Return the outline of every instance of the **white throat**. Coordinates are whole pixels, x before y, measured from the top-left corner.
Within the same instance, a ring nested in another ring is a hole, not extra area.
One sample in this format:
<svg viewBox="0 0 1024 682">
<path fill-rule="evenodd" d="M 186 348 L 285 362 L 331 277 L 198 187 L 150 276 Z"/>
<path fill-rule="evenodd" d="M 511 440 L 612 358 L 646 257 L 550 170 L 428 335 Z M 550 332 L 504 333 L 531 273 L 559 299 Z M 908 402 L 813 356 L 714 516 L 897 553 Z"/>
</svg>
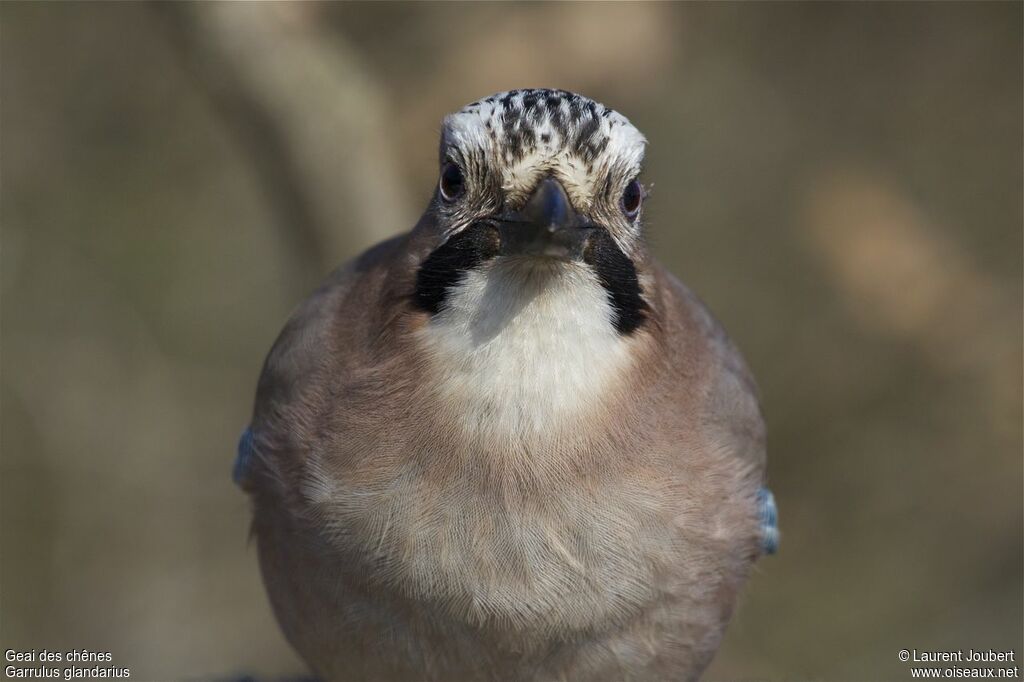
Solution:
<svg viewBox="0 0 1024 682">
<path fill-rule="evenodd" d="M 470 433 L 506 438 L 511 436 L 528 437 L 545 434 L 591 407 L 613 390 L 618 376 L 629 368 L 630 342 L 614 329 L 612 311 L 606 293 L 590 269 L 582 265 L 555 262 L 498 260 L 468 273 L 461 284 L 451 290 L 442 311 L 421 331 L 439 387 L 439 397 Z"/>
</svg>

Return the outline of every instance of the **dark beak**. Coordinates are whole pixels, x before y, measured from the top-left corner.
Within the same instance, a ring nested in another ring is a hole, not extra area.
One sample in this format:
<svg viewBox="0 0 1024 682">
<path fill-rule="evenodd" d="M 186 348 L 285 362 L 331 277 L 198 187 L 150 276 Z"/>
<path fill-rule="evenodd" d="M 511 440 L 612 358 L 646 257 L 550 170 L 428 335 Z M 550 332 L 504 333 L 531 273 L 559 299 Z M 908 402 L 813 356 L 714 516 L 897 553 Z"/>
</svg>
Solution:
<svg viewBox="0 0 1024 682">
<path fill-rule="evenodd" d="M 555 179 L 549 177 L 541 181 L 521 210 L 501 216 L 498 220 L 502 255 L 536 256 L 567 260 L 581 259 L 592 228 L 585 225 L 573 208 L 563 186 Z"/>
</svg>

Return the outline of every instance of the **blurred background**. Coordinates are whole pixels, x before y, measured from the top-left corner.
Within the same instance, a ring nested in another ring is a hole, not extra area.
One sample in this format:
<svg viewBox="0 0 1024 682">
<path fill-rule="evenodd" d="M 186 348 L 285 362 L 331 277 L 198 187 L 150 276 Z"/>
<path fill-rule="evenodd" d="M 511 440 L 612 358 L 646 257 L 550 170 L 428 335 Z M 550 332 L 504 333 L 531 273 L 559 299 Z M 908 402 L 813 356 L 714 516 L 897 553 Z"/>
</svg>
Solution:
<svg viewBox="0 0 1024 682">
<path fill-rule="evenodd" d="M 137 679 L 220 679 L 245 672 L 271 678 L 303 670 L 274 624 L 247 539 L 248 501 L 229 481 L 236 437 L 248 420 L 261 361 L 291 309 L 334 266 L 413 223 L 434 189 L 439 120 L 468 101 L 511 87 L 557 87 L 580 91 L 626 114 L 650 138 L 646 182 L 654 184 L 646 218 L 656 254 L 707 301 L 744 351 L 761 385 L 769 433 L 770 481 L 781 507 L 781 554 L 759 563 L 708 680 L 900 680 L 910 678 L 898 649 L 1016 648 L 1022 654 L 1022 3 L 1012 3 L 726 4 L 93 4 L 3 3 L 0 7 L 0 124 L 2 128 L 2 423 L 0 648 L 73 647 L 107 651 Z"/>
</svg>

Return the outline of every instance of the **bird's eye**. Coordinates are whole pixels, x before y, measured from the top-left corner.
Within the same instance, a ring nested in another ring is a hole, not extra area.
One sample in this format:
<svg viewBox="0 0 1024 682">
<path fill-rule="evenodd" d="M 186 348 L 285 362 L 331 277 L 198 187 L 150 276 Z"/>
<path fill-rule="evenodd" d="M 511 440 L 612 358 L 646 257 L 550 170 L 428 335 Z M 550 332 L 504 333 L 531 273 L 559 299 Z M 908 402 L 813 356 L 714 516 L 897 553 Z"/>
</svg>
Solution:
<svg viewBox="0 0 1024 682">
<path fill-rule="evenodd" d="M 451 202 L 457 199 L 464 192 L 465 184 L 463 173 L 459 166 L 453 162 L 446 162 L 442 168 L 439 183 L 439 187 L 442 198 L 447 202 Z"/>
<path fill-rule="evenodd" d="M 621 199 L 621 208 L 626 217 L 631 220 L 635 220 L 639 213 L 643 198 L 643 188 L 638 180 L 634 178 L 627 186 L 623 192 Z"/>
</svg>

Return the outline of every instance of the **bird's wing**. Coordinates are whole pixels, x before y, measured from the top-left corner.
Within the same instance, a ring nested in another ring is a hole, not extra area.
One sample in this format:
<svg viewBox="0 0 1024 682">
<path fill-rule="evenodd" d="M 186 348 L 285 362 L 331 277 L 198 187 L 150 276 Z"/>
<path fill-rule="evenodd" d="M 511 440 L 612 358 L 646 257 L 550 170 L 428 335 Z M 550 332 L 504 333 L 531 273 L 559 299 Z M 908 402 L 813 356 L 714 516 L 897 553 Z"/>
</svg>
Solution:
<svg viewBox="0 0 1024 682">
<path fill-rule="evenodd" d="M 277 469 L 278 463 L 271 461 L 272 455 L 295 440 L 292 429 L 302 427 L 302 411 L 306 395 L 315 388 L 317 375 L 331 346 L 325 343 L 338 301 L 344 298 L 354 279 L 351 264 L 339 269 L 316 291 L 295 310 L 276 340 L 266 358 L 259 378 L 252 421 L 240 438 L 233 473 L 234 482 L 248 492 L 252 492 L 260 475 Z"/>
<path fill-rule="evenodd" d="M 712 384 L 709 412 L 723 441 L 727 443 L 734 454 L 757 468 L 764 480 L 766 465 L 766 430 L 759 403 L 759 392 L 752 374 L 735 344 L 729 339 L 721 325 L 711 314 L 707 313 L 711 323 L 709 331 L 713 350 L 720 363 Z M 760 524 L 761 548 L 764 554 L 776 554 L 779 542 L 778 514 L 774 496 L 768 488 L 762 485 L 752 503 L 756 508 Z"/>
<path fill-rule="evenodd" d="M 275 341 L 264 363 L 258 384 L 252 420 L 240 439 L 233 474 L 235 482 L 250 494 L 269 484 L 281 484 L 287 489 L 287 479 L 304 465 L 307 446 L 312 441 L 320 413 L 328 398 L 327 374 L 340 372 L 339 358 L 344 357 L 358 326 L 345 311 L 353 304 L 353 298 L 370 296 L 381 276 L 381 266 L 401 236 L 380 244 L 332 273 L 325 283 L 298 306 Z M 332 405 L 338 396 L 330 396 Z"/>
<path fill-rule="evenodd" d="M 704 309 L 709 321 L 708 336 L 714 362 L 714 368 L 705 418 L 714 424 L 723 439 L 730 443 L 733 454 L 749 463 L 763 472 L 766 461 L 766 439 L 765 426 L 760 407 L 758 387 L 741 354 L 717 320 Z"/>
<path fill-rule="evenodd" d="M 758 493 L 758 502 L 762 547 L 762 551 L 766 554 L 775 554 L 778 549 L 779 539 L 778 515 L 774 495 L 767 487 L 761 487 Z"/>
<path fill-rule="evenodd" d="M 722 326 L 699 297 L 670 273 L 660 268 L 660 276 L 667 280 L 664 290 L 668 292 L 664 314 L 666 318 L 682 318 L 680 322 L 671 325 L 670 343 L 695 354 L 702 371 L 707 373 L 708 378 L 702 412 L 701 421 L 715 432 L 716 438 L 736 457 L 763 473 L 765 465 L 765 427 L 759 404 L 759 393 L 756 383 L 741 354 Z"/>
<path fill-rule="evenodd" d="M 765 477 L 766 459 L 766 437 L 765 426 L 759 403 L 759 392 L 752 374 L 738 349 L 725 332 L 724 328 L 695 294 L 667 271 L 662 271 L 671 283 L 669 288 L 682 307 L 686 309 L 707 343 L 707 362 L 710 367 L 710 380 L 701 420 L 713 433 L 717 443 L 744 464 L 752 468 L 763 482 Z M 767 487 L 762 486 L 750 503 L 755 508 L 761 523 L 762 550 L 770 555 L 776 551 L 779 537 L 777 512 L 774 497 Z"/>
</svg>

